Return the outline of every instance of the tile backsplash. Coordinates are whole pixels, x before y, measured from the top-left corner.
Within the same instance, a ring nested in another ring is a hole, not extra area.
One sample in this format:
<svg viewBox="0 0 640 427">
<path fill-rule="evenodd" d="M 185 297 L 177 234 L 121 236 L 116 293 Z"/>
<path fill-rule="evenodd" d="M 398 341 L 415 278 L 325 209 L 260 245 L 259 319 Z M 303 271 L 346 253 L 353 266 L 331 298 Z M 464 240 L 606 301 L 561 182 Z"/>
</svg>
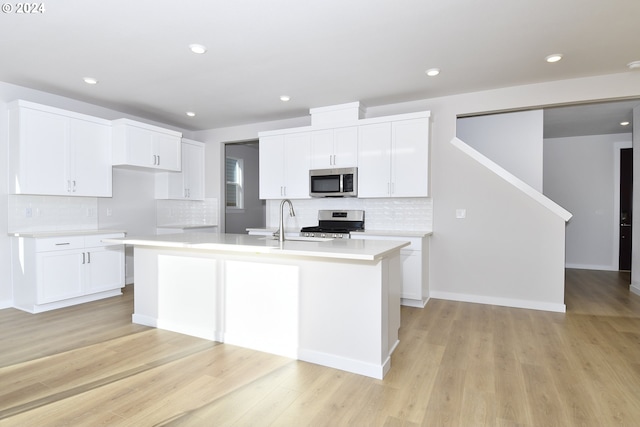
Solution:
<svg viewBox="0 0 640 427">
<path fill-rule="evenodd" d="M 286 221 L 285 229 L 298 232 L 301 227 L 317 225 L 318 221 L 317 215 L 318 210 L 325 209 L 334 210 L 344 209 L 365 210 L 365 229 L 370 230 L 417 231 L 432 230 L 433 203 L 431 198 L 404 198 L 382 199 L 340 198 L 335 199 L 327 198 L 318 199 L 292 200 L 296 216 L 291 219 L 288 215 L 288 211 L 285 207 Z M 280 200 L 268 200 L 267 205 L 267 227 L 278 228 Z"/>
<path fill-rule="evenodd" d="M 188 225 L 192 226 L 209 225 L 218 225 L 218 199 L 214 198 L 209 198 L 202 201 L 180 200 L 156 200 L 156 226 Z"/>
<path fill-rule="evenodd" d="M 8 195 L 8 232 L 15 232 L 19 231 L 26 232 L 52 231 L 89 230 L 98 228 L 98 205 L 97 198 L 89 197 L 36 196 L 32 195 Z"/>
</svg>

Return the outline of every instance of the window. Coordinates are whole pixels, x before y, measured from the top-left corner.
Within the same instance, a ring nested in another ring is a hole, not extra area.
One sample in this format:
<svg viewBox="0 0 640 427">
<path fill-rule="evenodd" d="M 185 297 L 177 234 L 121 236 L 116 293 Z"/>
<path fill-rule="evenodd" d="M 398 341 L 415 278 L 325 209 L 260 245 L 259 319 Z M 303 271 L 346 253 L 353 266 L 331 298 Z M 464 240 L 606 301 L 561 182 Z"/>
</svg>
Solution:
<svg viewBox="0 0 640 427">
<path fill-rule="evenodd" d="M 243 180 L 243 160 L 230 157 L 226 157 L 226 204 L 227 208 L 243 209 L 244 205 Z"/>
</svg>

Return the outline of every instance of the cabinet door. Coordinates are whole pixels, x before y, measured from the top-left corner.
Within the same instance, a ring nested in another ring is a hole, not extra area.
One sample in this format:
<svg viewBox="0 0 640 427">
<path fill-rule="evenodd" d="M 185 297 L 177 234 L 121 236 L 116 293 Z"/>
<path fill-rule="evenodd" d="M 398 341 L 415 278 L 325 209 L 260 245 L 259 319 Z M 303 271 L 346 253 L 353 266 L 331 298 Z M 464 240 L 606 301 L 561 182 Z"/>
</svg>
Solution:
<svg viewBox="0 0 640 427">
<path fill-rule="evenodd" d="M 41 252 L 36 255 L 37 269 L 37 295 L 36 300 L 37 304 L 43 304 L 75 297 L 83 295 L 84 268 L 85 256 L 82 250 L 65 250 L 63 251 Z"/>
<path fill-rule="evenodd" d="M 299 199 L 310 198 L 309 191 L 310 144 L 311 140 L 311 132 L 304 132 L 300 133 L 285 135 L 284 141 L 285 179 L 284 184 L 285 190 L 283 196 L 287 198 L 292 198 Z"/>
<path fill-rule="evenodd" d="M 68 180 L 72 181 L 70 186 L 72 195 L 80 196 L 111 197 L 112 193 L 111 139 L 110 127 L 102 124 L 76 119 L 70 119 L 69 134 L 69 148 L 70 164 Z"/>
<path fill-rule="evenodd" d="M 353 167 L 357 166 L 358 126 L 353 127 L 339 128 L 312 132 L 311 139 L 311 169 Z"/>
<path fill-rule="evenodd" d="M 390 193 L 391 159 L 391 123 L 380 123 L 360 126 L 358 130 L 358 196 L 363 198 L 388 197 Z"/>
<path fill-rule="evenodd" d="M 330 168 L 333 166 L 334 152 L 334 133 L 332 129 L 317 131 L 313 131 L 311 135 L 311 168 L 314 169 Z"/>
<path fill-rule="evenodd" d="M 182 163 L 181 160 L 181 139 L 175 136 L 154 132 L 152 132 L 153 148 L 153 154 L 155 156 L 155 167 L 165 170 L 180 171 Z"/>
<path fill-rule="evenodd" d="M 66 117 L 46 112 L 21 107 L 19 111 L 19 129 L 16 141 L 10 142 L 19 144 L 20 162 L 19 171 L 14 178 L 16 182 L 10 184 L 17 194 L 27 194 L 60 195 L 67 194 L 67 183 L 68 157 L 66 149 L 66 143 L 68 136 L 68 121 Z"/>
<path fill-rule="evenodd" d="M 341 168 L 358 166 L 358 129 L 357 125 L 352 127 L 338 128 L 334 130 L 334 150 L 333 167 L 337 167 Z"/>
<path fill-rule="evenodd" d="M 124 245 L 111 245 L 102 247 L 88 248 L 85 250 L 86 262 L 85 294 L 89 294 L 121 288 L 125 285 L 124 260 Z"/>
<path fill-rule="evenodd" d="M 124 132 L 124 136 L 126 147 L 126 163 L 134 166 L 151 167 L 156 167 L 157 159 L 153 147 L 153 136 L 151 131 L 133 126 L 125 126 Z"/>
<path fill-rule="evenodd" d="M 183 161 L 183 171 L 187 197 L 192 200 L 204 200 L 204 145 L 197 144 L 183 143 L 182 151 Z"/>
<path fill-rule="evenodd" d="M 281 199 L 284 195 L 284 135 L 277 135 L 273 136 L 261 137 L 259 143 L 259 187 L 260 199 Z"/>
<path fill-rule="evenodd" d="M 392 129 L 392 193 L 392 197 L 428 197 L 429 160 L 428 137 L 428 118 L 415 119 L 392 122 Z"/>
</svg>

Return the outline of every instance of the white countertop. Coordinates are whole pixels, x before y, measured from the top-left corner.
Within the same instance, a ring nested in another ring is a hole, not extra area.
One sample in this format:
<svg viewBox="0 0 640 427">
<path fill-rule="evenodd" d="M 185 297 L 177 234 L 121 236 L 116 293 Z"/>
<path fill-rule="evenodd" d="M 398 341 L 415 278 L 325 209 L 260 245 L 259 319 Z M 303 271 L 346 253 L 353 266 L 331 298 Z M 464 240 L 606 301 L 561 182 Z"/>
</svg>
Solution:
<svg viewBox="0 0 640 427">
<path fill-rule="evenodd" d="M 368 235 L 379 236 L 387 236 L 396 237 L 394 236 L 403 237 L 421 237 L 430 236 L 434 233 L 430 230 L 417 230 L 413 231 L 403 230 L 365 230 L 360 232 L 353 232 L 356 233 L 360 233 Z"/>
<path fill-rule="evenodd" d="M 283 256 L 295 256 L 333 258 L 352 260 L 374 261 L 383 258 L 389 254 L 409 245 L 409 242 L 399 241 L 358 240 L 352 239 L 317 239 L 309 241 L 287 240 L 282 244 L 277 240 L 263 236 L 259 236 L 244 234 L 227 234 L 197 233 L 139 236 L 104 239 L 105 243 L 123 243 L 131 245 L 216 251 L 234 252 L 252 254 L 265 254 Z"/>
<path fill-rule="evenodd" d="M 64 236 L 71 236 L 94 235 L 124 233 L 126 236 L 126 231 L 122 230 L 104 229 L 88 229 L 86 230 L 71 230 L 49 231 L 20 231 L 7 233 L 8 235 L 14 237 L 37 238 L 57 237 Z"/>
<path fill-rule="evenodd" d="M 365 230 L 352 233 L 359 233 L 376 236 L 392 236 L 405 237 L 421 237 L 430 236 L 434 233 L 430 230 L 410 230 L 412 231 L 404 230 Z M 247 233 L 264 234 L 276 232 L 277 228 L 246 228 Z M 290 230 L 286 230 L 285 235 L 299 235 L 299 231 Z"/>
<path fill-rule="evenodd" d="M 156 225 L 156 228 L 160 228 L 181 229 L 187 229 L 208 228 L 217 227 L 217 224 L 179 224 L 175 223 L 177 224 L 168 224 Z"/>
</svg>

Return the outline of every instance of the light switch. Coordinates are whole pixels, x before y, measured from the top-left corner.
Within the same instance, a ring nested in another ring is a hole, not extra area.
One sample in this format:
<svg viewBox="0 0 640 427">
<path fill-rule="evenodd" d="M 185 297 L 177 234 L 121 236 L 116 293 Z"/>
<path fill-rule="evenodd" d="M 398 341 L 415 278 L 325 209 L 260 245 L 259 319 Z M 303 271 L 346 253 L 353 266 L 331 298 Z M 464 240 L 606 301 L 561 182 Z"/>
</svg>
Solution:
<svg viewBox="0 0 640 427">
<path fill-rule="evenodd" d="M 466 209 L 456 209 L 456 218 L 458 219 L 462 219 L 466 218 Z"/>
</svg>

